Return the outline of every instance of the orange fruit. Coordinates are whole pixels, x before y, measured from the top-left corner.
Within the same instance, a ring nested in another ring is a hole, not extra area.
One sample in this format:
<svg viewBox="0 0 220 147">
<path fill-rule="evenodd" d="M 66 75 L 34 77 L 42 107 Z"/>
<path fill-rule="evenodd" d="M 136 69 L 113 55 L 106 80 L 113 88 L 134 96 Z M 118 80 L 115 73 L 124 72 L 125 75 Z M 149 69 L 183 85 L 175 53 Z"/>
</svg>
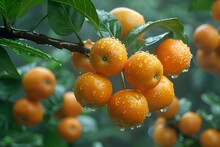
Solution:
<svg viewBox="0 0 220 147">
<path fill-rule="evenodd" d="M 200 138 L 200 142 L 202 147 L 219 147 L 220 145 L 220 136 L 219 132 L 212 128 L 210 128 L 205 130 L 204 130 L 201 135 Z"/>
<path fill-rule="evenodd" d="M 158 125 L 163 124 L 165 125 L 166 123 L 166 119 L 163 117 L 159 117 L 161 116 L 157 117 L 156 121 L 155 121 L 154 125 L 155 129 Z"/>
<path fill-rule="evenodd" d="M 108 102 L 112 93 L 112 85 L 110 81 L 107 77 L 98 74 L 96 73 L 88 72 L 81 75 L 76 79 L 73 90 L 75 94 L 75 96 L 78 102 L 83 106 L 90 108 L 99 108 L 106 105 Z"/>
<path fill-rule="evenodd" d="M 160 81 L 162 77 L 163 73 L 163 67 L 159 60 L 158 61 L 157 57 L 152 54 L 148 53 L 150 52 L 138 51 L 129 58 L 125 66 L 124 71 L 125 77 L 127 81 L 133 88 L 141 90 L 149 89 L 155 87 Z"/>
<path fill-rule="evenodd" d="M 192 135 L 196 134 L 200 129 L 202 124 L 202 120 L 200 116 L 199 115 L 195 113 L 190 111 L 191 112 L 187 112 L 184 114 L 183 115 L 180 119 L 178 125 L 179 130 L 184 134 L 189 136 Z"/>
<path fill-rule="evenodd" d="M 89 57 L 81 53 L 77 52 L 72 52 L 71 57 L 72 64 L 75 70 L 76 70 L 83 73 L 91 71 L 89 72 L 91 72 L 95 71 L 92 65 L 91 65 Z M 91 40 L 87 40 L 83 42 L 85 47 L 89 49 L 91 49 L 94 44 Z"/>
<path fill-rule="evenodd" d="M 72 142 L 78 140 L 82 133 L 82 127 L 80 123 L 77 118 L 71 117 L 67 117 L 60 120 L 60 121 L 58 125 L 58 133 L 60 136 L 62 138 L 68 142 Z"/>
<path fill-rule="evenodd" d="M 43 107 L 41 103 L 37 101 L 34 101 L 30 99 L 26 98 L 20 98 L 14 103 L 12 113 L 13 113 L 13 117 L 15 120 L 17 124 L 24 126 L 33 126 L 38 124 L 42 121 L 44 113 Z"/>
<path fill-rule="evenodd" d="M 219 38 L 219 34 L 217 30 L 218 29 L 216 29 L 212 26 L 208 24 L 203 24 L 199 26 L 198 26 L 194 32 L 193 36 L 193 40 L 197 49 L 200 49 L 206 52 L 209 52 L 215 50 L 218 44 Z"/>
<path fill-rule="evenodd" d="M 123 40 L 132 29 L 140 25 L 145 24 L 145 21 L 143 15 L 142 15 L 136 11 L 129 8 L 121 7 L 117 7 L 119 8 L 115 8 L 109 12 L 116 17 L 121 24 L 122 28 L 122 38 L 121 36 L 122 40 Z M 142 39 L 144 35 L 144 33 L 137 37 L 139 38 L 136 39 Z"/>
<path fill-rule="evenodd" d="M 29 98 L 35 100 L 44 99 L 48 97 L 53 93 L 55 86 L 56 80 L 54 74 L 48 69 L 44 67 L 36 67 L 30 70 L 25 73 L 22 79 L 22 84 L 23 88 L 26 93 L 28 97 Z"/>
<path fill-rule="evenodd" d="M 174 92 L 173 84 L 167 77 L 163 76 L 162 77 L 162 78 L 158 85 L 155 87 L 151 89 L 146 90 L 142 92 L 145 97 L 146 97 L 149 107 L 149 111 L 152 112 L 165 109 L 164 110 L 165 112 L 166 107 L 167 107 L 171 104 L 173 100 L 175 95 Z"/>
<path fill-rule="evenodd" d="M 220 57 L 220 35 L 219 38 L 218 45 L 215 50 Z"/>
<path fill-rule="evenodd" d="M 217 52 L 211 51 L 213 52 L 208 52 L 208 53 L 203 51 L 203 50 L 198 49 L 196 53 L 196 57 L 198 65 L 204 70 L 208 72 L 211 72 L 216 70 L 218 66 L 219 62 L 219 54 L 218 56 Z"/>
<path fill-rule="evenodd" d="M 179 109 L 179 101 L 177 97 L 174 97 L 174 98 L 171 104 L 170 104 L 165 112 L 157 111 L 156 114 L 161 117 L 168 119 L 169 119 L 175 116 L 177 113 Z"/>
<path fill-rule="evenodd" d="M 216 22 L 220 23 L 220 1 L 219 0 L 215 0 L 217 1 L 214 1 L 211 7 L 212 16 L 213 18 Z"/>
<path fill-rule="evenodd" d="M 117 74 L 121 72 L 123 69 L 127 60 L 127 52 L 125 46 L 118 40 L 117 39 L 108 37 L 109 38 L 103 38 L 97 41 L 93 46 L 90 53 L 90 61 L 97 73 L 102 74 L 106 76 L 112 76 Z"/>
<path fill-rule="evenodd" d="M 56 114 L 57 118 L 68 117 L 75 117 L 79 115 L 82 111 L 82 107 L 78 101 L 76 100 L 74 92 L 69 91 L 69 92 L 64 93 L 63 98 L 63 103 L 61 107 L 56 113 L 55 116 Z"/>
<path fill-rule="evenodd" d="M 170 147 L 174 146 L 175 143 L 177 139 L 177 134 L 175 130 L 174 129 L 163 124 L 161 124 L 157 126 L 156 125 L 153 136 L 154 142 L 155 144 L 160 146 L 163 147 Z"/>
<path fill-rule="evenodd" d="M 185 70 L 188 70 L 192 56 L 190 49 L 187 45 L 182 42 L 182 40 L 170 39 L 166 39 L 156 47 L 155 54 L 157 57 L 161 62 L 163 66 L 164 74 L 171 75 L 178 75 Z"/>
<path fill-rule="evenodd" d="M 139 92 L 134 90 L 129 89 L 125 89 L 120 91 L 119 91 L 112 95 L 108 104 L 108 113 L 111 119 L 116 126 L 120 128 L 128 128 L 137 126 L 142 124 L 148 114 L 148 105 L 145 97 Z"/>
</svg>

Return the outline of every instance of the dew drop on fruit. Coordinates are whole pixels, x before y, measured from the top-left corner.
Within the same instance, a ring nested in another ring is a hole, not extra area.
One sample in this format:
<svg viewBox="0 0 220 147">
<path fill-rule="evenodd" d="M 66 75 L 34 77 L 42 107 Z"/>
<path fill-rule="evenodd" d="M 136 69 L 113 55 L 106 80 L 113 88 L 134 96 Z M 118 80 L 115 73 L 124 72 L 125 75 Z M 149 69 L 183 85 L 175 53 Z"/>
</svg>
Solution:
<svg viewBox="0 0 220 147">
<path fill-rule="evenodd" d="M 184 73 L 189 71 L 189 67 L 185 69 L 182 71 Z"/>
<path fill-rule="evenodd" d="M 171 77 L 172 79 L 176 79 L 180 76 L 178 75 L 172 75 Z"/>
<path fill-rule="evenodd" d="M 164 107 L 166 108 L 160 109 L 160 112 L 166 112 L 168 108 L 169 107 Z"/>
<path fill-rule="evenodd" d="M 138 128 L 142 127 L 143 124 L 140 124 L 135 127 Z"/>
<path fill-rule="evenodd" d="M 148 112 L 147 117 L 150 117 L 152 114 L 152 112 Z"/>
<path fill-rule="evenodd" d="M 132 130 L 134 130 L 134 127 L 129 128 Z"/>
<path fill-rule="evenodd" d="M 120 128 L 120 131 L 125 131 L 125 128 Z"/>
</svg>

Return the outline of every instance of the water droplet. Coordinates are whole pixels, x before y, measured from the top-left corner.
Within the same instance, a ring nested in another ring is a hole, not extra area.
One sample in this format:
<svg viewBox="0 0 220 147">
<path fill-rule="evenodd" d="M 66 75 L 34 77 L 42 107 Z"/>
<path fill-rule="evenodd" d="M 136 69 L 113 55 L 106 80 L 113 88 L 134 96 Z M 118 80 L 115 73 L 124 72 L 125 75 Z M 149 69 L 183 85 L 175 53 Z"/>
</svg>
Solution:
<svg viewBox="0 0 220 147">
<path fill-rule="evenodd" d="M 120 131 L 125 131 L 125 128 L 120 128 Z"/>
<path fill-rule="evenodd" d="M 143 124 L 140 124 L 135 127 L 138 128 L 142 127 Z"/>
<path fill-rule="evenodd" d="M 166 108 L 160 109 L 160 112 L 166 112 L 168 108 L 169 107 L 164 107 Z"/>
<path fill-rule="evenodd" d="M 129 128 L 132 130 L 134 130 L 134 127 Z"/>
<path fill-rule="evenodd" d="M 150 117 L 152 114 L 152 112 L 148 112 L 147 117 Z"/>
<path fill-rule="evenodd" d="M 85 106 L 83 108 L 84 113 L 85 112 L 93 112 L 97 109 L 93 108 L 92 108 Z"/>
<path fill-rule="evenodd" d="M 189 71 L 189 68 L 187 68 L 182 71 L 184 73 L 185 73 Z"/>
<path fill-rule="evenodd" d="M 178 78 L 180 76 L 178 75 L 172 75 L 171 78 L 174 79 Z"/>
</svg>

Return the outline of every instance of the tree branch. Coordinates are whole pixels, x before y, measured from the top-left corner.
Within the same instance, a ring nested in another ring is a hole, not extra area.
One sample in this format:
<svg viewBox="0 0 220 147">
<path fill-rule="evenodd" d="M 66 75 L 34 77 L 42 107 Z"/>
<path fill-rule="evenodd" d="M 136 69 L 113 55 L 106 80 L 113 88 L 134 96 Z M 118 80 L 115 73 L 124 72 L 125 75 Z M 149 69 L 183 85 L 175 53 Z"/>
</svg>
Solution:
<svg viewBox="0 0 220 147">
<path fill-rule="evenodd" d="M 75 43 L 61 40 L 49 37 L 45 35 L 34 32 L 29 31 L 25 30 L 21 30 L 10 27 L 10 29 L 8 29 L 4 26 L 0 26 L 0 37 L 3 38 L 15 40 L 16 39 L 24 39 L 32 41 L 38 44 L 46 44 L 51 45 L 59 49 L 66 49 L 72 52 L 79 52 L 84 54 L 88 56 L 89 56 L 90 49 L 86 48 L 83 43 Z"/>
</svg>

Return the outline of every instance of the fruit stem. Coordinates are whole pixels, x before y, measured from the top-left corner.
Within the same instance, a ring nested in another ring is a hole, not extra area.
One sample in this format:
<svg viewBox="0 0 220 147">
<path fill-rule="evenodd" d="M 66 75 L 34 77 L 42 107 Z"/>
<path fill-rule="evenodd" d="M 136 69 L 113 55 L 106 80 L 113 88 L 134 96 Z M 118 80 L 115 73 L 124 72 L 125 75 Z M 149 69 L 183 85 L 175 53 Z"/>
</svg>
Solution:
<svg viewBox="0 0 220 147">
<path fill-rule="evenodd" d="M 123 72 L 123 70 L 120 74 L 121 81 L 123 89 L 126 89 L 125 80 Z"/>
</svg>

